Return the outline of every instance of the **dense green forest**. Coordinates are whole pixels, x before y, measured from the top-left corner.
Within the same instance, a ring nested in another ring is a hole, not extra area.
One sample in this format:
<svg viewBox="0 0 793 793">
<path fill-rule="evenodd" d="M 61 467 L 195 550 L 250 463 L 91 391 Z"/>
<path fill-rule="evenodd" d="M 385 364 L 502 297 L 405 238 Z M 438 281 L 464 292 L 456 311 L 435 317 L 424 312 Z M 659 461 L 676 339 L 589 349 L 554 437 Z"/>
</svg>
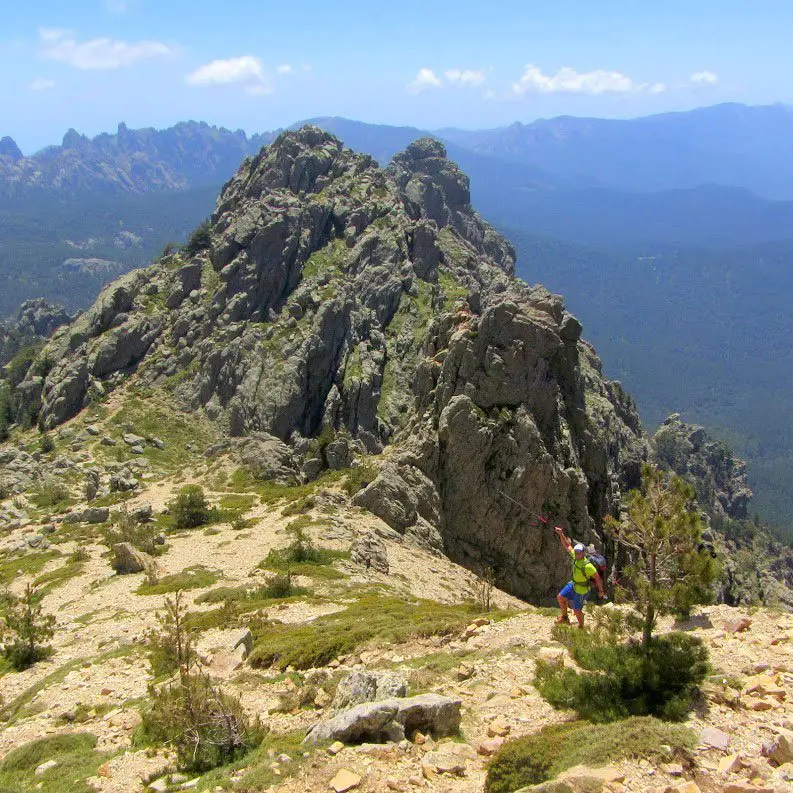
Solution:
<svg viewBox="0 0 793 793">
<path fill-rule="evenodd" d="M 25 299 L 39 297 L 61 304 L 71 311 L 84 308 L 91 303 L 103 285 L 127 270 L 144 265 L 158 254 L 168 241 L 181 241 L 211 209 L 221 186 L 216 185 L 178 193 L 158 193 L 142 196 L 125 194 L 105 195 L 93 193 L 66 197 L 52 193 L 39 192 L 16 198 L 0 198 L 0 318 L 11 315 Z"/>
<path fill-rule="evenodd" d="M 771 524 L 791 526 L 793 495 L 789 487 L 793 455 L 793 354 L 793 312 L 789 299 L 793 292 L 793 241 L 730 249 L 660 249 L 653 255 L 582 248 L 511 229 L 504 230 L 519 250 L 519 276 L 564 295 L 569 309 L 583 321 L 586 337 L 595 344 L 609 376 L 620 380 L 637 399 L 639 410 L 650 429 L 672 412 L 681 412 L 685 420 L 704 424 L 749 461 L 750 482 L 756 493 L 754 509 Z"/>
</svg>

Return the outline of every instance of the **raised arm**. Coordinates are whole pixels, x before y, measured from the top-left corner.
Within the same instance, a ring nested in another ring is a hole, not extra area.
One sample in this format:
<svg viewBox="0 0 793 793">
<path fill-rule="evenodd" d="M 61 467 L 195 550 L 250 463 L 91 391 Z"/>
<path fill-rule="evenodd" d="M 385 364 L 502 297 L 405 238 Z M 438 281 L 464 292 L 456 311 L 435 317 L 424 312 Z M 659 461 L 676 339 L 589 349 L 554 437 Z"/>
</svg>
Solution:
<svg viewBox="0 0 793 793">
<path fill-rule="evenodd" d="M 564 549 L 569 553 L 573 546 L 571 541 L 566 535 L 562 527 L 555 527 L 556 532 Z"/>
</svg>

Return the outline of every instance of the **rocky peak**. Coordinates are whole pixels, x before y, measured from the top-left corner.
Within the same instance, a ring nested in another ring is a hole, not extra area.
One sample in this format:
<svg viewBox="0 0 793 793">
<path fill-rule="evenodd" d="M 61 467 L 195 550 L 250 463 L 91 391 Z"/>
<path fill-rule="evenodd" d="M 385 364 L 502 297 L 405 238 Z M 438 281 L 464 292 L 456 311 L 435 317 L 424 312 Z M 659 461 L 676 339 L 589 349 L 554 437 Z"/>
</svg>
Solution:
<svg viewBox="0 0 793 793">
<path fill-rule="evenodd" d="M 515 593 L 545 595 L 567 574 L 567 562 L 557 543 L 534 526 L 503 494 L 569 527 L 579 538 L 592 540 L 604 515 L 617 511 L 620 495 L 644 454 L 644 441 L 631 403 L 602 377 L 594 352 L 579 341 L 581 325 L 565 311 L 561 299 L 513 278 L 513 248 L 471 208 L 467 179 L 435 140 L 419 140 L 383 170 L 371 158 L 348 151 L 336 137 L 312 126 L 285 133 L 244 164 L 224 188 L 205 234 L 191 248 L 194 255 L 176 254 L 110 284 L 90 310 L 55 335 L 43 354 L 56 365 L 43 376 L 31 374 L 17 391 L 18 415 L 38 414 L 41 427 L 53 428 L 134 376 L 138 386 L 166 394 L 184 411 L 205 415 L 231 436 L 271 437 L 285 463 L 280 468 L 315 477 L 331 457 L 312 458 L 308 439 L 328 432 L 339 438 L 333 460 L 396 446 L 380 476 L 360 494 L 360 502 L 417 543 L 446 552 L 471 567 L 493 566 L 499 581 Z"/>
<path fill-rule="evenodd" d="M 85 148 L 88 143 L 87 137 L 79 133 L 75 129 L 71 128 L 65 133 L 61 146 L 65 149 L 79 150 Z"/>
<path fill-rule="evenodd" d="M 7 136 L 0 139 L 0 156 L 9 157 L 12 161 L 17 162 L 23 158 L 23 154 L 14 140 L 10 137 Z"/>
</svg>

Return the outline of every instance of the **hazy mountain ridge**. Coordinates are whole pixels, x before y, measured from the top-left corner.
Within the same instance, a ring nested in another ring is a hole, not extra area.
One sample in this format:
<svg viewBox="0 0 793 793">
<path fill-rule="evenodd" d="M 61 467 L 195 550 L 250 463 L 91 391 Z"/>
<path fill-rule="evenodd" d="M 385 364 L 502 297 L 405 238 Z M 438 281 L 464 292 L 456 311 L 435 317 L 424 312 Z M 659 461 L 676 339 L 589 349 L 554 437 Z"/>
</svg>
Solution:
<svg viewBox="0 0 793 793">
<path fill-rule="evenodd" d="M 104 133 L 90 139 L 70 128 L 60 146 L 51 146 L 26 158 L 12 139 L 4 137 L 0 152 L 0 192 L 7 195 L 24 194 L 29 191 L 104 191 L 138 193 L 180 190 L 224 182 L 244 158 L 253 154 L 273 139 L 275 133 L 253 135 L 190 121 L 162 130 L 148 128 L 131 130 L 122 122 L 115 134 Z"/>
</svg>

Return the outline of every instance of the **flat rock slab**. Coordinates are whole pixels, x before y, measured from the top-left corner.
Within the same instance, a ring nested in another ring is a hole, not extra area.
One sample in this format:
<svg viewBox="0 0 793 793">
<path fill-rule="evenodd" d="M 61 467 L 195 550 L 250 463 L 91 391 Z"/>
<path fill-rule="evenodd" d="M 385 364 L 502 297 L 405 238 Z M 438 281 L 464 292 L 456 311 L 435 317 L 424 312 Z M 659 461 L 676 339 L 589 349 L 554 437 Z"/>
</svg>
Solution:
<svg viewBox="0 0 793 793">
<path fill-rule="evenodd" d="M 330 783 L 330 788 L 337 793 L 345 793 L 360 786 L 362 780 L 359 775 L 346 769 L 340 769 L 333 778 Z"/>
<path fill-rule="evenodd" d="M 462 701 L 435 694 L 425 694 L 414 697 L 398 698 L 362 704 L 340 713 L 332 719 L 316 724 L 307 735 L 303 742 L 314 743 L 340 741 L 344 743 L 379 742 L 386 740 L 398 741 L 418 730 L 431 733 L 437 737 L 442 737 L 456 733 L 460 727 Z"/>
<path fill-rule="evenodd" d="M 729 735 L 716 727 L 706 727 L 700 735 L 700 745 L 716 749 L 722 751 L 726 751 L 730 745 L 731 739 Z"/>
</svg>

